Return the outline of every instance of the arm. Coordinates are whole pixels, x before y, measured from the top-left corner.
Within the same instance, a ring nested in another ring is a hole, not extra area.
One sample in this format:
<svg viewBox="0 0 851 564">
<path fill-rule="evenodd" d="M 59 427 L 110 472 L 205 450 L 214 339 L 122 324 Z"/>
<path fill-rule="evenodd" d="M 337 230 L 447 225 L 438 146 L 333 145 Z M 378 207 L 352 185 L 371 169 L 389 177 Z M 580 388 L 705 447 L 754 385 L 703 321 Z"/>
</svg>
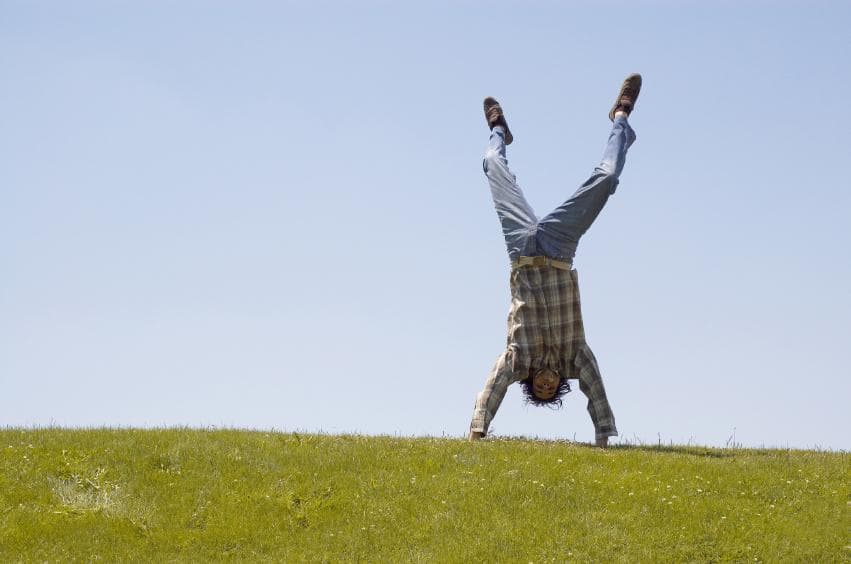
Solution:
<svg viewBox="0 0 851 564">
<path fill-rule="evenodd" d="M 508 352 L 506 350 L 497 360 L 489 375 L 484 388 L 478 395 L 470 428 L 469 440 L 479 439 L 485 436 L 488 428 L 506 393 L 508 386 L 515 380 L 507 361 Z"/>
<path fill-rule="evenodd" d="M 575 363 L 579 370 L 580 389 L 588 398 L 587 409 L 594 425 L 596 442 L 597 446 L 606 447 L 608 443 L 608 437 L 618 435 L 614 416 L 610 407 L 596 360 L 589 347 L 585 345 L 578 353 Z"/>
</svg>

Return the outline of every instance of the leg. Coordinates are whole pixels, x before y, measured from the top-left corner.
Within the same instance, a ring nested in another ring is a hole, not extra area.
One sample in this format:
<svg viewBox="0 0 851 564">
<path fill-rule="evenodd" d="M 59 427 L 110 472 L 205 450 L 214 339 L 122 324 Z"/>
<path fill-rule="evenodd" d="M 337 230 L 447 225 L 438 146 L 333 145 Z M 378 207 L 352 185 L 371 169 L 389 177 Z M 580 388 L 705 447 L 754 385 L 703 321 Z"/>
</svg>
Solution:
<svg viewBox="0 0 851 564">
<path fill-rule="evenodd" d="M 513 260 L 525 253 L 530 239 L 529 235 L 537 222 L 537 218 L 518 185 L 515 177 L 508 168 L 505 148 L 504 131 L 501 126 L 496 126 L 491 130 L 489 146 L 485 154 L 483 165 L 484 170 L 489 182 L 494 203 L 500 221 L 510 257 Z"/>
<path fill-rule="evenodd" d="M 627 151 L 637 137 L 629 124 L 625 115 L 620 114 L 615 119 L 601 162 L 594 170 L 592 174 L 569 199 L 542 220 L 539 225 L 538 234 L 538 241 L 545 254 L 551 257 L 570 261 L 574 256 L 579 239 L 586 232 L 602 209 L 610 195 L 614 193 L 624 166 Z"/>
</svg>

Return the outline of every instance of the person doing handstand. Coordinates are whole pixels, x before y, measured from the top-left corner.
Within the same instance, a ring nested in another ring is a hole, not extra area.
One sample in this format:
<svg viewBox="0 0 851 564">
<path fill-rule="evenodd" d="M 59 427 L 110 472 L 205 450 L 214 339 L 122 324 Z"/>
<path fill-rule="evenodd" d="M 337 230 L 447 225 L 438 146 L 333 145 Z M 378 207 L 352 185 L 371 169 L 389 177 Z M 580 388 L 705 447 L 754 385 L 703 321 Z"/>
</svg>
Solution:
<svg viewBox="0 0 851 564">
<path fill-rule="evenodd" d="M 511 267 L 510 279 L 511 303 L 508 319 L 507 348 L 497 359 L 482 390 L 477 397 L 469 434 L 470 441 L 485 436 L 510 384 L 519 382 L 528 402 L 535 405 L 560 407 L 563 395 L 570 390 L 569 379 L 578 379 L 580 389 L 588 398 L 587 408 L 594 426 L 597 446 L 606 447 L 610 436 L 617 436 L 615 419 L 608 401 L 596 359 L 586 342 L 581 312 L 577 273 L 572 265 L 579 239 L 591 225 L 617 187 L 627 151 L 637 137 L 628 121 L 640 91 L 642 80 L 640 74 L 631 74 L 623 83 L 609 115 L 613 125 L 601 162 L 589 177 L 570 198 L 544 218 L 538 219 L 529 205 L 508 166 L 505 147 L 514 141 L 501 107 L 493 97 L 484 98 L 484 112 L 491 134 L 483 164 L 506 243 Z"/>
</svg>

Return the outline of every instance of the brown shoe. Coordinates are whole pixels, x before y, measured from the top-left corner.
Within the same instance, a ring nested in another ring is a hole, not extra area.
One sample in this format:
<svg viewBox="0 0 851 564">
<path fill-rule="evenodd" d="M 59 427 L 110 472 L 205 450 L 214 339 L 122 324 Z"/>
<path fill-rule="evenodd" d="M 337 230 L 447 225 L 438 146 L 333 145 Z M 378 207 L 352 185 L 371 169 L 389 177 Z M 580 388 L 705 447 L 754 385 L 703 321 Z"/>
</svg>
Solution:
<svg viewBox="0 0 851 564">
<path fill-rule="evenodd" d="M 613 122 L 616 111 L 623 111 L 628 115 L 631 113 L 638 98 L 642 83 L 642 78 L 640 74 L 631 74 L 624 80 L 619 93 L 613 106 L 609 113 L 609 117 Z"/>
<path fill-rule="evenodd" d="M 506 145 L 512 144 L 513 136 L 508 127 L 507 122 L 504 116 L 503 111 L 497 100 L 492 97 L 486 97 L 483 104 L 486 120 L 489 127 L 491 129 L 496 126 L 502 126 L 505 132 L 504 139 Z"/>
</svg>

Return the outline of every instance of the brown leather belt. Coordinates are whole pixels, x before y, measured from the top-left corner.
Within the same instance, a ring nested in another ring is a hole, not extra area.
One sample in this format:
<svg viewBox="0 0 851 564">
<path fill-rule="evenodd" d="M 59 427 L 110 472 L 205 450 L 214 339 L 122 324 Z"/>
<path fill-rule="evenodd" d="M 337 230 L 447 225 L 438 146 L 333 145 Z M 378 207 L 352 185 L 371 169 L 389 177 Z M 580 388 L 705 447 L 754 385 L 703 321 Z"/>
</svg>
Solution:
<svg viewBox="0 0 851 564">
<path fill-rule="evenodd" d="M 512 270 L 527 266 L 549 266 L 558 269 L 571 271 L 572 264 L 568 262 L 553 259 L 543 256 L 522 256 L 511 263 Z"/>
</svg>

